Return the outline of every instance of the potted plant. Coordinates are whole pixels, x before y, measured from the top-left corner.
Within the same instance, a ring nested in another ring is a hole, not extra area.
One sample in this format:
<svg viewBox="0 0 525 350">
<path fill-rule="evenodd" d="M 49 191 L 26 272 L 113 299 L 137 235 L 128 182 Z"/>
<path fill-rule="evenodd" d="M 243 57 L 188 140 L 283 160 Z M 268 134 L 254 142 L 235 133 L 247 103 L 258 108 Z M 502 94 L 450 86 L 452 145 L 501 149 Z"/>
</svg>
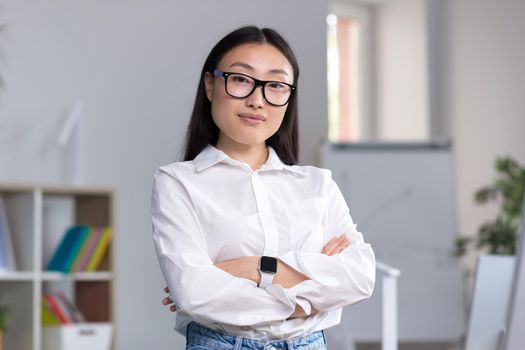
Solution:
<svg viewBox="0 0 525 350">
<path fill-rule="evenodd" d="M 474 245 L 476 249 L 498 255 L 514 255 L 516 252 L 517 238 L 520 227 L 520 223 L 525 185 L 525 167 L 510 157 L 498 157 L 495 162 L 495 168 L 498 174 L 497 178 L 489 185 L 482 188 L 475 193 L 475 199 L 476 203 L 482 205 L 492 201 L 500 204 L 500 209 L 495 219 L 484 223 L 480 226 L 477 237 L 461 235 L 456 238 L 455 245 L 454 254 L 459 257 L 465 255 Z"/>
<path fill-rule="evenodd" d="M 6 330 L 7 330 L 9 323 L 10 315 L 10 311 L 8 306 L 0 306 L 0 350 L 3 350 L 3 335 Z"/>
</svg>

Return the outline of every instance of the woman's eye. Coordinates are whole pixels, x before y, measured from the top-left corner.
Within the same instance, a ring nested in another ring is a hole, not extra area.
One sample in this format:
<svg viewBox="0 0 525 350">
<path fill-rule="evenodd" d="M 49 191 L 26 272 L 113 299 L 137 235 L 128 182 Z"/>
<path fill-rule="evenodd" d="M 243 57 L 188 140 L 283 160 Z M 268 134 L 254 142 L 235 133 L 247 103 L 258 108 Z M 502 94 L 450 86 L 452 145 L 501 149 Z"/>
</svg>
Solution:
<svg viewBox="0 0 525 350">
<path fill-rule="evenodd" d="M 237 83 L 250 83 L 250 82 L 246 77 L 238 75 L 234 75 L 230 77 L 232 77 L 234 82 Z"/>
<path fill-rule="evenodd" d="M 268 84 L 269 88 L 277 90 L 285 89 L 287 87 L 284 83 L 276 82 L 269 82 Z"/>
</svg>

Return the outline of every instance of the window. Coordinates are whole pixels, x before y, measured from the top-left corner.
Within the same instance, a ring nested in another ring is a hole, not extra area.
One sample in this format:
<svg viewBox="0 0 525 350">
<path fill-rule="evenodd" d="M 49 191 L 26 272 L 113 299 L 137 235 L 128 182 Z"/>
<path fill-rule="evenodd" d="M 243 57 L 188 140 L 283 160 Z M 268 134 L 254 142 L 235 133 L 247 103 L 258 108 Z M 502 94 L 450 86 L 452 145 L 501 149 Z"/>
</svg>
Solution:
<svg viewBox="0 0 525 350">
<path fill-rule="evenodd" d="M 431 76 L 428 64 L 435 64 L 435 59 L 429 61 L 429 51 L 433 46 L 428 43 L 429 36 L 426 16 L 428 12 L 424 1 L 402 0 L 330 0 L 330 14 L 327 19 L 328 141 L 333 143 L 342 142 L 381 141 L 424 141 L 430 138 L 439 120 L 431 125 L 430 114 L 437 114 L 436 108 L 431 109 L 430 99 L 435 96 L 434 90 L 439 88 L 438 84 L 431 90 L 432 77 L 439 83 L 435 67 Z M 434 41 L 439 34 L 433 33 Z"/>
<path fill-rule="evenodd" d="M 327 53 L 328 105 L 328 142 L 355 142 L 368 137 L 371 124 L 368 105 L 367 83 L 368 77 L 366 59 L 367 54 L 366 43 L 368 32 L 368 15 L 365 9 L 352 6 L 333 6 L 333 12 L 327 16 Z"/>
</svg>

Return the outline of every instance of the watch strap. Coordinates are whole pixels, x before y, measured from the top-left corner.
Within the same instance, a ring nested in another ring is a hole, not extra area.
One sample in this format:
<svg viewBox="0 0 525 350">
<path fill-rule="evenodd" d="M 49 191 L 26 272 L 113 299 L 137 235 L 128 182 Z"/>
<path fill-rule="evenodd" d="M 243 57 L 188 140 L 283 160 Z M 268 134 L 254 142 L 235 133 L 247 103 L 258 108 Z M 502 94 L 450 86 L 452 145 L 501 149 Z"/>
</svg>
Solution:
<svg viewBox="0 0 525 350">
<path fill-rule="evenodd" d="M 275 274 L 271 274 L 262 272 L 260 272 L 261 278 L 260 282 L 258 286 L 264 288 L 269 286 L 273 284 L 273 281 Z"/>
</svg>

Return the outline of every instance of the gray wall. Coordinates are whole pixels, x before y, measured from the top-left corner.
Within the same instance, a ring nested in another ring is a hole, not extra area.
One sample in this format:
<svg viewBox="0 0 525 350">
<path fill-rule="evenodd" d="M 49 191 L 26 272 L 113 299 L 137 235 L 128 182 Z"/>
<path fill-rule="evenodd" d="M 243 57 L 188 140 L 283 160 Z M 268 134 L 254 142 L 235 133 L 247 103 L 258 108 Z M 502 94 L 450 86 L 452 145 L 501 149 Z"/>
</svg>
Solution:
<svg viewBox="0 0 525 350">
<path fill-rule="evenodd" d="M 8 26 L 0 41 L 5 56 L 1 69 L 7 84 L 0 99 L 0 181 L 60 182 L 63 178 L 60 172 L 62 155 L 55 142 L 58 125 L 65 112 L 77 98 L 83 98 L 85 123 L 85 183 L 115 186 L 118 193 L 117 207 L 116 268 L 116 315 L 118 349 L 144 349 L 152 345 L 156 348 L 180 348 L 183 340 L 173 332 L 173 314 L 160 305 L 163 283 L 152 245 L 149 206 L 152 174 L 156 167 L 175 160 L 188 120 L 201 66 L 212 45 L 223 35 L 240 25 L 253 23 L 278 28 L 290 42 L 298 57 L 302 72 L 299 92 L 301 116 L 301 163 L 317 162 L 316 147 L 319 138 L 326 134 L 326 102 L 325 1 L 275 0 L 261 2 L 241 0 L 217 1 L 213 0 L 157 1 L 142 0 L 88 1 L 50 0 L 29 1 L 3 0 L 0 9 Z"/>
</svg>

